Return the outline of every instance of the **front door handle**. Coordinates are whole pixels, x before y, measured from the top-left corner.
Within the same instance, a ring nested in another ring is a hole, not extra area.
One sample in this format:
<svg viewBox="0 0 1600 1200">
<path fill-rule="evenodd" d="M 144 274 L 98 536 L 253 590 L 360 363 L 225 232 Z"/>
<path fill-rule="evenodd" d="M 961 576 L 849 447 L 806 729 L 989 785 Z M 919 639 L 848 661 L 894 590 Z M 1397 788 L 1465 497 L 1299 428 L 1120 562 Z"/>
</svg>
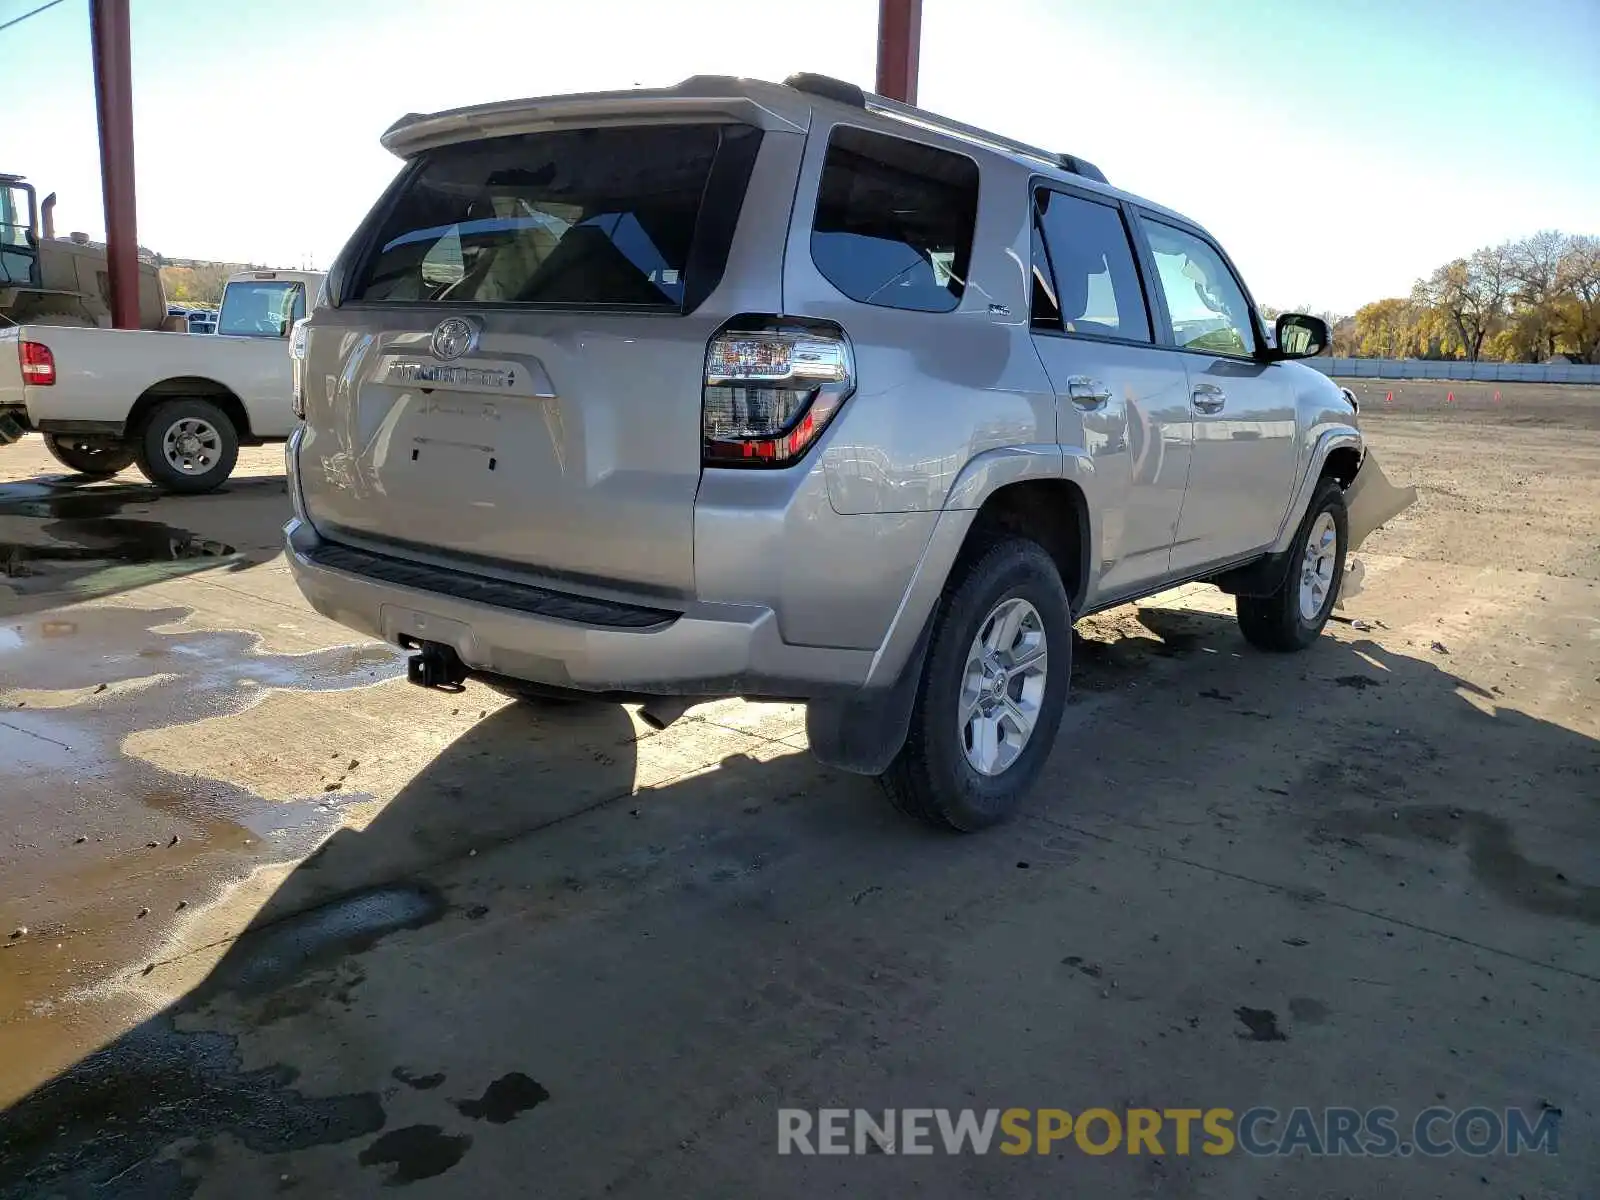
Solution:
<svg viewBox="0 0 1600 1200">
<path fill-rule="evenodd" d="M 1110 389 L 1100 381 L 1086 376 L 1079 375 L 1068 378 L 1068 393 L 1073 402 L 1081 407 L 1090 409 L 1097 408 L 1108 402 L 1112 394 Z"/>
<path fill-rule="evenodd" d="M 1195 408 L 1202 413 L 1212 414 L 1222 411 L 1226 401 L 1226 394 L 1220 387 L 1209 383 L 1200 383 L 1192 389 L 1192 400 Z"/>
</svg>

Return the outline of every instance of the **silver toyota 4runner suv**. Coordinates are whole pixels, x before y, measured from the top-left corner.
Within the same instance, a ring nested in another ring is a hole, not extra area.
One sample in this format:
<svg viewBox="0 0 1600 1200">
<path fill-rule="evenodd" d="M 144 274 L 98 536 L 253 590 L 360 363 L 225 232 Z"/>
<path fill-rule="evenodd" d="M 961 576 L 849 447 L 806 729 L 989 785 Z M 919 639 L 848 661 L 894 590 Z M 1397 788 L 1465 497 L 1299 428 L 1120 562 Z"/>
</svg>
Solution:
<svg viewBox="0 0 1600 1200">
<path fill-rule="evenodd" d="M 1298 359 L 1328 343 L 1323 321 L 1286 313 L 1269 332 L 1222 248 L 1191 220 L 1111 187 L 1095 167 L 810 75 L 781 84 L 701 76 L 669 88 L 504 102 L 399 120 L 382 140 L 405 164 L 334 265 L 320 303 L 292 337 L 300 427 L 291 440 L 288 560 L 310 604 L 345 625 L 412 650 L 411 679 L 449 689 L 471 676 L 512 691 L 635 700 L 658 726 L 699 698 L 733 695 L 807 700 L 810 748 L 822 761 L 881 778 L 902 809 L 965 831 L 1010 813 L 1048 757 L 1067 699 L 1074 618 L 1195 579 L 1235 594 L 1244 636 L 1269 651 L 1307 647 L 1330 617 L 1351 539 L 1378 521 L 1346 510 L 1369 467 L 1352 396 Z"/>
</svg>

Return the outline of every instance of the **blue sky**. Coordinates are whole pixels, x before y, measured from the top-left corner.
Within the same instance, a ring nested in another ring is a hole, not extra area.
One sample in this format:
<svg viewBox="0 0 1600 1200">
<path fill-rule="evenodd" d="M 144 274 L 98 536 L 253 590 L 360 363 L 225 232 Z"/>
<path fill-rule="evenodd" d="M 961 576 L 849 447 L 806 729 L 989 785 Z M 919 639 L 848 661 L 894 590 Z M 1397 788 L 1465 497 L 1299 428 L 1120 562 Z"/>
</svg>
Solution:
<svg viewBox="0 0 1600 1200">
<path fill-rule="evenodd" d="M 1348 311 L 1367 300 L 1405 292 L 1415 277 L 1472 248 L 1549 227 L 1600 232 L 1600 0 L 1348 0 L 1320 6 L 1264 0 L 1207 3 L 1140 0 L 925 0 L 920 103 L 950 116 L 1092 159 L 1118 184 L 1199 219 L 1224 242 L 1260 300 Z M 326 265 L 397 166 L 376 139 L 402 113 L 523 95 L 668 83 L 701 71 L 777 79 L 802 68 L 872 84 L 876 0 L 810 0 L 800 8 L 729 0 L 569 3 L 546 0 L 254 0 L 212 4 L 132 0 L 140 242 L 171 255 Z M 0 165 L 60 194 L 59 226 L 102 234 L 86 0 L 71 0 L 0 34 Z M 0 0 L 0 24 L 43 1 Z"/>
</svg>

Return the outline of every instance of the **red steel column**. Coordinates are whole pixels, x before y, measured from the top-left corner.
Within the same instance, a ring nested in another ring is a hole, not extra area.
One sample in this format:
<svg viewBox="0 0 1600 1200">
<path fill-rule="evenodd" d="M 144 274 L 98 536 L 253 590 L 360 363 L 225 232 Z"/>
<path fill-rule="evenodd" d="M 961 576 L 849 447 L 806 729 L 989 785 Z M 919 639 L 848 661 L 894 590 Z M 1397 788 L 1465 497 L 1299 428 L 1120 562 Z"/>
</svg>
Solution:
<svg viewBox="0 0 1600 1200">
<path fill-rule="evenodd" d="M 137 249 L 133 122 L 132 117 L 129 0 L 90 0 L 92 54 L 97 103 L 102 182 L 107 232 L 110 297 L 114 328 L 139 329 L 139 269 Z"/>
<path fill-rule="evenodd" d="M 876 91 L 881 95 L 910 104 L 916 104 L 919 57 L 922 0 L 880 0 Z"/>
</svg>

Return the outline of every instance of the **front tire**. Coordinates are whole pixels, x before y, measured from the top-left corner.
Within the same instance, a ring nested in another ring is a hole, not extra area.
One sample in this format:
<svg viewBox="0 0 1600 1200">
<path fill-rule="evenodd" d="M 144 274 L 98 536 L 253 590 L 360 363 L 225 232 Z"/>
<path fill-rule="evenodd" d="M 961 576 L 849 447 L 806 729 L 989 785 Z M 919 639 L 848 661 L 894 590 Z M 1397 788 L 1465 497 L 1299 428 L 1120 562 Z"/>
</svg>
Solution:
<svg viewBox="0 0 1600 1200">
<path fill-rule="evenodd" d="M 73 472 L 94 478 L 108 478 L 132 465 L 136 457 L 136 451 L 130 444 L 117 440 L 100 440 L 92 441 L 70 435 L 46 433 L 43 437 L 47 451 L 57 462 Z"/>
<path fill-rule="evenodd" d="M 880 780 L 892 801 L 900 810 L 936 826 L 968 832 L 990 827 L 1010 816 L 1034 783 L 1052 747 L 1065 706 L 1071 667 L 1071 607 L 1053 560 L 1037 543 L 1021 538 L 1005 538 L 969 560 L 941 597 L 905 744 Z"/>
<path fill-rule="evenodd" d="M 1319 637 L 1331 615 L 1342 582 L 1348 541 L 1347 513 L 1343 489 L 1335 478 L 1320 482 L 1290 548 L 1288 569 L 1277 591 L 1265 597 L 1239 596 L 1236 603 L 1237 618 L 1244 637 L 1254 646 L 1272 652 L 1291 652 L 1305 649 Z"/>
<path fill-rule="evenodd" d="M 168 400 L 158 404 L 145 421 L 138 442 L 138 466 L 151 482 L 169 491 L 190 494 L 209 492 L 224 483 L 235 466 L 239 449 L 238 433 L 231 419 L 216 405 L 202 398 Z"/>
</svg>

